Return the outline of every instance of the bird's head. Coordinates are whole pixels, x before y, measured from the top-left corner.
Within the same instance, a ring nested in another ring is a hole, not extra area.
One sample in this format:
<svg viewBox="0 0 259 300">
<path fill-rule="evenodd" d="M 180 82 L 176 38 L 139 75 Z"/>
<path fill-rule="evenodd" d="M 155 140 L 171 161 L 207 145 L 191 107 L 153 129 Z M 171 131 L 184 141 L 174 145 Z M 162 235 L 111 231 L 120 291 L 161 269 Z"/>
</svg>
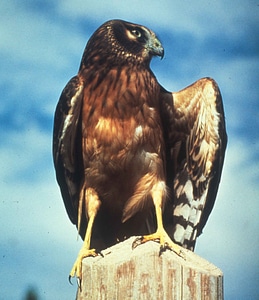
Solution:
<svg viewBox="0 0 259 300">
<path fill-rule="evenodd" d="M 88 42 L 85 51 L 82 61 L 83 65 L 91 64 L 97 62 L 100 64 L 103 62 L 111 64 L 138 63 L 143 63 L 148 66 L 153 56 L 160 56 L 162 59 L 164 55 L 164 49 L 161 43 L 153 31 L 152 31 L 146 27 L 120 20 L 112 20 L 105 23 L 96 30 Z"/>
</svg>

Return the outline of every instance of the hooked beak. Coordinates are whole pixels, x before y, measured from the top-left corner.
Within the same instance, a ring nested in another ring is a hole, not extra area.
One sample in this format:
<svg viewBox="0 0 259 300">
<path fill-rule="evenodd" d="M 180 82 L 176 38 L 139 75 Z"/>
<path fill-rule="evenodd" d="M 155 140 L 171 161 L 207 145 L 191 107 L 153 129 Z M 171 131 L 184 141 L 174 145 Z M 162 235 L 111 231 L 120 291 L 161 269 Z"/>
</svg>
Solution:
<svg viewBox="0 0 259 300">
<path fill-rule="evenodd" d="M 160 56 L 162 60 L 164 56 L 164 49 L 161 42 L 159 40 L 155 35 L 156 34 L 152 34 L 150 40 L 149 38 L 148 48 L 150 52 L 151 55 L 156 56 Z"/>
</svg>

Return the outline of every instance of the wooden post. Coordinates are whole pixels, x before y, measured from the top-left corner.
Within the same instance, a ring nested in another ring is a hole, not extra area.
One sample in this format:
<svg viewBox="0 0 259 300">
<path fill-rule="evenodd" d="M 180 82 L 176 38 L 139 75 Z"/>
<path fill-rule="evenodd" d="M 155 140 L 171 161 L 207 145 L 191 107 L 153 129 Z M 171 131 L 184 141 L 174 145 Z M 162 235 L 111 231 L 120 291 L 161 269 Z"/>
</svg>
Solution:
<svg viewBox="0 0 259 300">
<path fill-rule="evenodd" d="M 90 257 L 83 260 L 83 275 L 81 293 L 78 289 L 77 300 L 86 299 L 97 300 L 101 299 L 114 300 L 144 299 L 149 300 L 189 300 L 204 300 L 223 299 L 223 273 L 217 267 L 190 251 L 183 249 L 185 260 L 174 253 L 173 251 L 167 250 L 159 256 L 160 245 L 155 242 L 148 242 L 132 250 L 132 244 L 136 236 L 102 251 L 104 257 L 99 256 L 94 258 Z"/>
</svg>

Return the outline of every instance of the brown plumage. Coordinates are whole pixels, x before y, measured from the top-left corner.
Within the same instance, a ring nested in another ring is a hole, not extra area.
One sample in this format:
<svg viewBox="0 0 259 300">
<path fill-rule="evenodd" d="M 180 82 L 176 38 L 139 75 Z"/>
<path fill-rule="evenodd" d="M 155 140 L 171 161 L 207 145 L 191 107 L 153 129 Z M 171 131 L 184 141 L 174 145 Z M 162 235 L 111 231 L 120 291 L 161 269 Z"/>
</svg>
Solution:
<svg viewBox="0 0 259 300">
<path fill-rule="evenodd" d="M 81 278 L 81 262 L 84 257 L 97 254 L 90 246 L 100 250 L 130 236 L 156 233 L 138 239 L 134 246 L 151 239 L 160 241 L 162 247 L 168 246 L 181 256 L 180 248 L 170 240 L 193 250 L 197 236 L 201 233 L 214 203 L 220 179 L 226 144 L 226 138 L 223 107 L 219 90 L 215 82 L 208 78 L 202 79 L 178 93 L 170 93 L 160 86 L 149 66 L 152 56 L 163 56 L 164 52 L 162 45 L 153 32 L 145 27 L 119 20 L 105 22 L 91 37 L 84 52 L 78 75 L 71 79 L 63 91 L 56 109 L 54 126 L 53 153 L 57 179 L 68 214 L 72 222 L 77 225 L 79 233 L 85 241 L 70 275 Z M 163 212 L 164 225 L 162 221 Z"/>
</svg>

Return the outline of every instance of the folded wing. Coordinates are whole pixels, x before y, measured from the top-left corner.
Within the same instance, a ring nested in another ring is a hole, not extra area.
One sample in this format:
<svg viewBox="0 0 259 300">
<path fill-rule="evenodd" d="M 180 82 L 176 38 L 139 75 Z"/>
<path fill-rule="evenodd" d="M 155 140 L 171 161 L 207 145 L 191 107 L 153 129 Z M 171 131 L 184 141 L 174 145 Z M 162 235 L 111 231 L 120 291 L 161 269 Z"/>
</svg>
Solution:
<svg viewBox="0 0 259 300">
<path fill-rule="evenodd" d="M 53 136 L 53 157 L 57 180 L 59 185 L 67 212 L 72 223 L 77 225 L 78 219 L 78 202 L 82 172 L 82 162 L 81 139 L 81 125 L 79 121 L 81 117 L 82 95 L 83 85 L 80 81 L 78 76 L 74 76 L 68 83 L 62 92 L 55 113 Z"/>
<path fill-rule="evenodd" d="M 206 223 L 214 204 L 217 193 L 221 175 L 227 139 L 221 94 L 215 80 L 208 78 L 203 78 L 179 92 L 171 93 L 161 88 L 161 112 L 164 125 L 166 147 L 167 151 L 166 155 L 167 181 L 171 194 L 164 213 L 165 225 L 168 233 L 174 241 L 187 248 L 193 250 L 195 245 L 196 238 L 201 234 L 202 230 Z"/>
</svg>

